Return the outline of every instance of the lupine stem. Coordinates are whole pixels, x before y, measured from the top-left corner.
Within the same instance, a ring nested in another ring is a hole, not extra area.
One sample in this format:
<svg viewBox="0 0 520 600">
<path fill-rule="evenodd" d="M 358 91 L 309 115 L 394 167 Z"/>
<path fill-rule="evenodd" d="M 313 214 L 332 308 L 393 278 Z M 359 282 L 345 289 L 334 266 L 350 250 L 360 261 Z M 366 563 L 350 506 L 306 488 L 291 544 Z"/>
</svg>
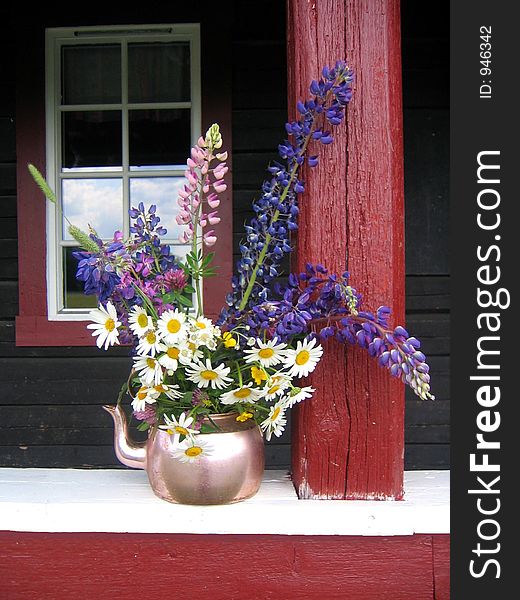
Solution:
<svg viewBox="0 0 520 600">
<path fill-rule="evenodd" d="M 272 236 L 267 231 L 264 245 L 258 258 L 239 306 L 239 310 L 242 311 L 246 306 L 255 284 L 258 270 L 262 265 L 265 259 Z M 291 171 L 289 180 L 284 188 L 280 197 L 280 204 L 284 201 L 293 182 L 299 167 L 299 163 L 296 163 Z M 303 155 L 309 142 L 314 130 L 314 120 L 311 129 L 303 144 L 301 154 Z M 271 225 L 277 221 L 280 214 L 280 212 L 278 208 L 273 215 L 271 221 Z"/>
</svg>

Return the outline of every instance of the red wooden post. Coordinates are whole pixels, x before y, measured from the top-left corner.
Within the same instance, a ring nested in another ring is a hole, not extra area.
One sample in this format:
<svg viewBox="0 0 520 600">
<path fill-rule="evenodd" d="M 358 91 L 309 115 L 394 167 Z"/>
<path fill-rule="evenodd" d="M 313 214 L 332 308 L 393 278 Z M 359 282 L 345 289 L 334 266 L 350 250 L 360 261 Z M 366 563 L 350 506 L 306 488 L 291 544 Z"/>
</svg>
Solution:
<svg viewBox="0 0 520 600">
<path fill-rule="evenodd" d="M 306 191 L 301 201 L 295 266 L 300 272 L 306 262 L 322 262 L 333 272 L 351 271 L 351 283 L 363 296 L 365 308 L 374 310 L 383 303 L 393 307 L 393 324 L 404 323 L 404 226 L 403 163 L 399 0 L 322 0 L 312 3 L 305 0 L 288 0 L 288 66 L 289 106 L 292 111 L 297 99 L 309 97 L 308 84 L 319 76 L 322 65 L 333 65 L 337 59 L 345 59 L 355 72 L 354 96 L 347 112 L 347 125 L 336 129 L 334 144 L 321 148 L 319 166 L 306 174 Z M 300 498 L 399 499 L 403 493 L 404 417 L 404 390 L 402 384 L 395 380 L 360 348 L 345 348 L 334 342 L 327 342 L 324 357 L 308 382 L 317 389 L 314 398 L 298 407 L 293 420 L 293 479 Z"/>
</svg>

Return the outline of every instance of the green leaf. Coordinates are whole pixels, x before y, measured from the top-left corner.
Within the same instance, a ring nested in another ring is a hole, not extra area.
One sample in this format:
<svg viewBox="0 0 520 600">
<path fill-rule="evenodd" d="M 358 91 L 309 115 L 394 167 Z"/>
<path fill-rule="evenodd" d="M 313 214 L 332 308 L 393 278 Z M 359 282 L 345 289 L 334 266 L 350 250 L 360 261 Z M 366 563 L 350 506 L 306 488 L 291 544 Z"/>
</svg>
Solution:
<svg viewBox="0 0 520 600">
<path fill-rule="evenodd" d="M 213 260 L 215 252 L 211 252 L 207 254 L 206 254 L 203 259 L 202 262 L 202 267 L 204 267 L 206 266 Z"/>
<path fill-rule="evenodd" d="M 171 293 L 164 294 L 162 297 L 163 304 L 164 303 L 171 303 L 175 301 L 176 299 L 177 294 L 174 292 L 169 292 Z"/>
<path fill-rule="evenodd" d="M 146 422 L 142 421 L 137 427 L 137 430 L 142 431 L 146 431 L 149 429 L 150 425 Z"/>
<path fill-rule="evenodd" d="M 203 423 L 201 426 L 201 430 L 200 428 L 201 433 L 213 433 L 219 430 L 218 429 L 218 428 L 213 425 Z"/>
<path fill-rule="evenodd" d="M 177 301 L 181 304 L 188 307 L 191 307 L 193 304 L 191 300 L 184 296 L 178 296 Z"/>
</svg>

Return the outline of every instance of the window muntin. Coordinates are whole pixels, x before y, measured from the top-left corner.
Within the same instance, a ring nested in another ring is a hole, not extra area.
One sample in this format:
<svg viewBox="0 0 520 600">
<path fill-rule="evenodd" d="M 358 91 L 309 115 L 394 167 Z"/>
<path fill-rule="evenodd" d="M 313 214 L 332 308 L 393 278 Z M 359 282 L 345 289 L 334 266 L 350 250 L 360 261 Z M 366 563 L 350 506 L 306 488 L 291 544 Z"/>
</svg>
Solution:
<svg viewBox="0 0 520 600">
<path fill-rule="evenodd" d="M 120 27 L 105 31 L 95 28 L 47 30 L 47 54 L 49 63 L 47 89 L 47 175 L 55 190 L 64 216 L 83 229 L 91 225 L 103 239 L 110 239 L 116 229 L 122 230 L 125 236 L 129 234 L 128 208 L 140 202 L 157 204 L 162 224 L 169 230 L 163 240 L 171 245 L 173 253 L 182 258 L 189 249 L 178 241 L 179 231 L 175 218 L 178 208 L 176 201 L 177 191 L 184 183 L 185 162 L 190 149 L 200 134 L 200 58 L 198 25 Z M 71 254 L 77 243 L 68 235 L 66 222 L 58 222 L 58 210 L 48 210 L 47 244 L 48 248 L 47 286 L 49 318 L 55 320 L 85 320 L 93 299 L 81 295 L 81 288 L 74 279 L 76 261 Z"/>
</svg>

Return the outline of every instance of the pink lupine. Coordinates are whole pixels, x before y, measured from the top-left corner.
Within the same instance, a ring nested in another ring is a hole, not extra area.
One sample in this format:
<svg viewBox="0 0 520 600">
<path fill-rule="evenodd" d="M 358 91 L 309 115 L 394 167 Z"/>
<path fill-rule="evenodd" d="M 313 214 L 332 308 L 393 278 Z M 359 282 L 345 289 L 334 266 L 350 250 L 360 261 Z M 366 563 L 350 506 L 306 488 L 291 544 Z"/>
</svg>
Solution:
<svg viewBox="0 0 520 600">
<path fill-rule="evenodd" d="M 179 191 L 177 200 L 180 210 L 176 217 L 177 224 L 186 226 L 179 239 L 184 243 L 191 242 L 195 245 L 201 236 L 204 245 L 209 246 L 214 245 L 217 239 L 213 230 L 209 232 L 203 233 L 205 226 L 218 224 L 220 220 L 215 210 L 208 213 L 203 212 L 206 203 L 211 209 L 216 209 L 220 203 L 218 195 L 226 190 L 227 186 L 223 180 L 228 171 L 228 167 L 224 161 L 227 159 L 227 152 L 213 154 L 214 150 L 222 146 L 222 139 L 217 125 L 213 125 L 208 131 L 205 138 L 200 137 L 196 145 L 192 148 L 185 172 L 186 182 L 183 188 Z M 216 159 L 217 165 L 212 168 L 212 164 Z"/>
</svg>

